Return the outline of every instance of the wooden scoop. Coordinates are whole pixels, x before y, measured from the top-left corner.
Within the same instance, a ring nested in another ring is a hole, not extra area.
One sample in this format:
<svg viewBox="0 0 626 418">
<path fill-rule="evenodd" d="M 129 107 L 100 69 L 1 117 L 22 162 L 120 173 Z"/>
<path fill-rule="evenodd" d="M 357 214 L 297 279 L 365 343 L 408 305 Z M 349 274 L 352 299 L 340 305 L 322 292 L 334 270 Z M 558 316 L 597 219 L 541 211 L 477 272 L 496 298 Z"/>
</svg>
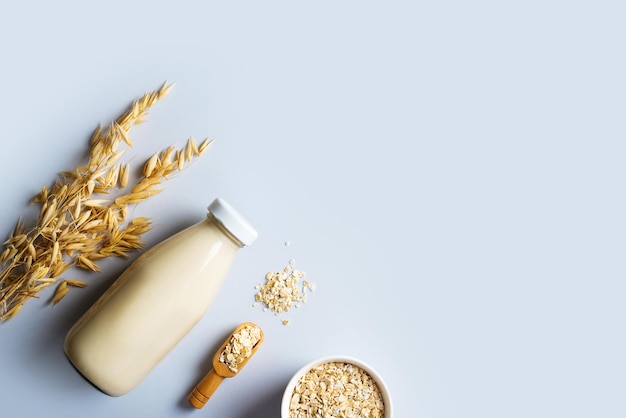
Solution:
<svg viewBox="0 0 626 418">
<path fill-rule="evenodd" d="M 234 336 L 247 326 L 259 327 L 251 322 L 245 322 L 238 326 L 217 351 L 214 356 L 212 362 L 212 368 L 208 373 L 195 387 L 188 397 L 189 404 L 200 410 L 206 403 L 224 379 L 234 377 L 245 365 L 248 361 L 255 353 L 265 338 L 261 329 L 260 339 L 253 347 L 250 355 L 241 361 L 238 365 L 236 371 L 231 370 L 228 365 L 220 361 L 220 357 Z"/>
</svg>

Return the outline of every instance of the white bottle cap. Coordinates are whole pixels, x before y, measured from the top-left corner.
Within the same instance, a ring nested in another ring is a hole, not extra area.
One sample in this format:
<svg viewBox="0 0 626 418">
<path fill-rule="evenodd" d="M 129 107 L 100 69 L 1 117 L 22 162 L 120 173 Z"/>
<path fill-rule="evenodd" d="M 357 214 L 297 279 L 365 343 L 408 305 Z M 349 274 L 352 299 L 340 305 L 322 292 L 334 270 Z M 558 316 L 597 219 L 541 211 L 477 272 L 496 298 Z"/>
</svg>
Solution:
<svg viewBox="0 0 626 418">
<path fill-rule="evenodd" d="M 257 231 L 249 224 L 244 217 L 227 202 L 221 198 L 217 198 L 209 205 L 208 209 L 219 222 L 233 235 L 242 243 L 247 246 L 251 245 L 256 239 L 258 235 Z"/>
</svg>

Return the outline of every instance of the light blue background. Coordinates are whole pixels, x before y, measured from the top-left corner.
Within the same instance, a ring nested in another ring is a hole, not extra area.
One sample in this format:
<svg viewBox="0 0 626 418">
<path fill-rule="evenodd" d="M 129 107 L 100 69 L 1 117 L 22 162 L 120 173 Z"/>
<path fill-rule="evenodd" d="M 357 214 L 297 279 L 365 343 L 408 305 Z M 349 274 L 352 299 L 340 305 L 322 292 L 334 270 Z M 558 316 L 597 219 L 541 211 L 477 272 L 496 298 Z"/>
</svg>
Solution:
<svg viewBox="0 0 626 418">
<path fill-rule="evenodd" d="M 278 417 L 281 392 L 295 370 L 317 357 L 344 353 L 369 363 L 389 384 L 397 417 L 626 417 L 625 304 L 625 118 L 626 113 L 625 8 L 621 1 L 298 1 L 212 2 L 208 1 L 5 2 L 0 8 L 2 165 L 0 234 L 7 235 L 18 217 L 27 212 L 27 200 L 58 173 L 79 164 L 91 130 L 119 115 L 132 99 L 168 80 L 177 83 L 172 93 L 151 112 L 148 123 L 132 130 L 135 148 L 126 154 L 137 161 L 170 144 L 182 145 L 188 136 L 216 138 L 214 147 L 190 168 L 165 184 L 165 192 L 134 209 L 134 216 L 151 216 L 156 226 L 146 237 L 148 246 L 204 216 L 207 204 L 218 195 L 230 201 L 259 229 L 260 239 L 240 254 L 218 299 L 204 319 L 133 393 L 111 399 L 89 386 L 68 364 L 61 347 L 67 329 L 125 267 L 128 261 L 106 262 L 103 274 L 71 276 L 89 281 L 90 288 L 74 291 L 54 309 L 44 304 L 51 292 L 29 303 L 15 320 L 0 326 L 0 415 L 10 417 Z M 206 370 L 208 359 L 227 333 L 242 321 L 255 321 L 265 330 L 266 342 L 238 377 L 225 382 L 201 413 L 185 407 L 186 394 Z M 254 288 L 269 270 L 282 268 L 292 257 L 319 288 L 302 308 L 289 314 L 290 326 L 252 306 Z"/>
</svg>

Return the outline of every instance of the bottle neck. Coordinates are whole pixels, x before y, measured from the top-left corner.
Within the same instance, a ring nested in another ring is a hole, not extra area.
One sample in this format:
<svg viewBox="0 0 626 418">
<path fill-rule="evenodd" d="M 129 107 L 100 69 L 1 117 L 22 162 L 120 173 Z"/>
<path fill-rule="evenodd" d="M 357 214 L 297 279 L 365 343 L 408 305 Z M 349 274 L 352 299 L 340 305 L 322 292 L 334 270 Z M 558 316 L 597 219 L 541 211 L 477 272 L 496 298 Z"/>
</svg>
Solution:
<svg viewBox="0 0 626 418">
<path fill-rule="evenodd" d="M 245 244 L 243 243 L 226 228 L 213 214 L 209 212 L 207 216 L 207 220 L 213 224 L 226 236 L 234 243 L 239 247 L 241 248 L 245 246 Z"/>
</svg>

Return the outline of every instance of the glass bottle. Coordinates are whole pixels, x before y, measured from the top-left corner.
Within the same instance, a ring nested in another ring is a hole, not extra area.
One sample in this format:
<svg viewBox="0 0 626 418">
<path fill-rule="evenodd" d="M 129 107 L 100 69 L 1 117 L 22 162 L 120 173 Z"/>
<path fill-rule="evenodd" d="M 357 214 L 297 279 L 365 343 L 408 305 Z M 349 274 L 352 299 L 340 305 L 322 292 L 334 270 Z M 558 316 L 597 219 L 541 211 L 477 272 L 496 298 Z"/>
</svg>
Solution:
<svg viewBox="0 0 626 418">
<path fill-rule="evenodd" d="M 77 322 L 68 333 L 64 346 L 68 358 L 80 373 L 103 392 L 112 396 L 120 396 L 132 390 L 198 322 L 213 302 L 239 249 L 252 243 L 257 238 L 257 232 L 232 206 L 218 197 L 210 204 L 207 218 L 170 237 L 143 253 L 128 268 Z"/>
</svg>

